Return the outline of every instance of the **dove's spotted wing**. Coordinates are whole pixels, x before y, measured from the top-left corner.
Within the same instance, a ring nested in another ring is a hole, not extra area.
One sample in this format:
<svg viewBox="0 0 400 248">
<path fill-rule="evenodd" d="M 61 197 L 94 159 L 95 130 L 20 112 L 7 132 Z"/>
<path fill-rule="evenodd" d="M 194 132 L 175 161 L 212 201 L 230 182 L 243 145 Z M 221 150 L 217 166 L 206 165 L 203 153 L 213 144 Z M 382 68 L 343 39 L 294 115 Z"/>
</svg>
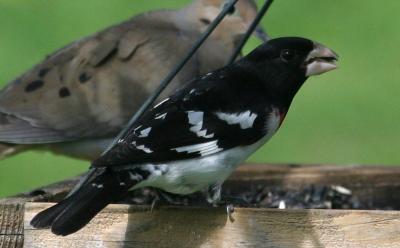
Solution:
<svg viewBox="0 0 400 248">
<path fill-rule="evenodd" d="M 71 44 L 48 57 L 41 63 L 11 83 L 0 92 L 0 112 L 4 119 L 8 119 L 7 125 L 0 124 L 0 142 L 21 143 L 46 143 L 97 137 L 113 137 L 129 119 L 140 105 L 155 88 L 160 81 L 179 60 L 188 49 L 195 37 L 181 33 L 173 24 L 168 22 L 168 12 L 154 12 L 154 14 L 143 15 L 94 35 Z M 198 71 L 196 63 L 192 60 L 178 76 L 170 89 L 177 88 L 177 82 L 183 82 L 197 75 Z M 170 53 L 172 47 L 174 47 L 174 52 Z"/>
</svg>

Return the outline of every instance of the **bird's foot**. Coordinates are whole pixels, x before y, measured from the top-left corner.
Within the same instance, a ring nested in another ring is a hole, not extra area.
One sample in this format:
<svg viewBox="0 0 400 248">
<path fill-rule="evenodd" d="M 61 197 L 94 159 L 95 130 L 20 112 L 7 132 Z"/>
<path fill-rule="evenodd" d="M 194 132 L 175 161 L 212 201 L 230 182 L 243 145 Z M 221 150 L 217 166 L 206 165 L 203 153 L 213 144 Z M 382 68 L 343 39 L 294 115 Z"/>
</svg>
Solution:
<svg viewBox="0 0 400 248">
<path fill-rule="evenodd" d="M 220 206 L 224 206 L 226 207 L 226 211 L 228 218 L 231 222 L 234 222 L 235 220 L 233 216 L 234 210 L 234 205 L 238 206 L 242 206 L 246 207 L 250 205 L 248 201 L 247 201 L 241 197 L 237 197 L 225 195 L 221 197 L 221 185 L 219 184 L 215 184 L 208 187 L 207 192 L 207 202 L 213 206 L 216 207 Z"/>
<path fill-rule="evenodd" d="M 244 199 L 240 197 L 224 196 L 222 196 L 220 203 L 226 206 L 226 210 L 229 221 L 233 223 L 235 221 L 235 217 L 234 219 L 233 214 L 235 210 L 235 206 L 249 206 L 249 203 Z"/>
<path fill-rule="evenodd" d="M 235 210 L 233 205 L 231 204 L 227 204 L 226 206 L 226 210 L 228 218 L 230 221 L 231 222 L 233 223 L 235 220 L 233 216 L 233 214 Z"/>
</svg>

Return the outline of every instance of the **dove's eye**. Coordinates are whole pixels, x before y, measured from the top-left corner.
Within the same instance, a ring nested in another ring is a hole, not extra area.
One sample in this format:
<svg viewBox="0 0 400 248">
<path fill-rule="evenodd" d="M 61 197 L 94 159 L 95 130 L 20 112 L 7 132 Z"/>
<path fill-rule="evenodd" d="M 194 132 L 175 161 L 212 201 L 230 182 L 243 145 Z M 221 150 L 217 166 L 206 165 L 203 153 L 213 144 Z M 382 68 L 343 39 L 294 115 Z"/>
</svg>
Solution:
<svg viewBox="0 0 400 248">
<path fill-rule="evenodd" d="M 231 15 L 235 13 L 236 12 L 236 8 L 233 6 L 228 10 L 228 14 Z"/>
<path fill-rule="evenodd" d="M 236 9 L 235 6 L 233 6 L 228 10 L 227 14 L 230 15 L 232 15 L 236 13 Z M 225 8 L 226 4 L 227 4 L 229 3 L 225 3 L 223 4 L 222 4 L 220 8 L 221 8 L 221 10 Z"/>
</svg>

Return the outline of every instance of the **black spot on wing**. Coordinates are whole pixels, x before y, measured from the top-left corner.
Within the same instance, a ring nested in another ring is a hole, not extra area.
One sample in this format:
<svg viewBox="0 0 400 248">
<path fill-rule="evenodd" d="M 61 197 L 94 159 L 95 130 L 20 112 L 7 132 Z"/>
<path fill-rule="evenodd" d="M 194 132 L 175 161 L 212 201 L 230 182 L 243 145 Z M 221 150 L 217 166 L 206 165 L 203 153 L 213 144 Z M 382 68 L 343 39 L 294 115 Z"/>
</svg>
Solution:
<svg viewBox="0 0 400 248">
<path fill-rule="evenodd" d="M 200 20 L 203 24 L 208 25 L 212 22 L 208 19 L 204 18 L 200 18 Z"/>
<path fill-rule="evenodd" d="M 62 87 L 59 91 L 59 96 L 60 98 L 64 98 L 69 96 L 71 95 L 70 90 L 66 87 Z"/>
<path fill-rule="evenodd" d="M 41 78 L 45 77 L 50 70 L 50 68 L 43 68 L 39 71 L 38 76 Z"/>
<path fill-rule="evenodd" d="M 25 92 L 30 93 L 28 92 L 32 92 L 39 89 L 44 85 L 44 81 L 40 80 L 36 80 L 31 82 L 25 87 Z"/>
<path fill-rule="evenodd" d="M 83 72 L 83 73 L 79 75 L 79 82 L 83 84 L 84 83 L 85 83 L 91 79 L 93 77 L 86 72 Z"/>
</svg>

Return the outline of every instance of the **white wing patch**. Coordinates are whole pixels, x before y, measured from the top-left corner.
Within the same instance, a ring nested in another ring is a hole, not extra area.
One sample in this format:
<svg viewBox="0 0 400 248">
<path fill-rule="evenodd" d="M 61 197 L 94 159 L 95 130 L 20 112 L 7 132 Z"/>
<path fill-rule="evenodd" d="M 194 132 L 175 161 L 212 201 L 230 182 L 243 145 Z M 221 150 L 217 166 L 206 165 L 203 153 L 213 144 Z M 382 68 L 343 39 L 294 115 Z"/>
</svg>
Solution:
<svg viewBox="0 0 400 248">
<path fill-rule="evenodd" d="M 142 138 L 144 137 L 148 137 L 149 134 L 152 128 L 150 127 L 149 127 L 145 129 L 141 131 L 140 130 L 140 135 L 138 137 Z"/>
<path fill-rule="evenodd" d="M 135 129 L 134 127 L 134 132 L 135 132 L 143 126 L 141 125 L 137 126 Z"/>
<path fill-rule="evenodd" d="M 168 101 L 170 99 L 168 98 L 167 98 L 163 100 L 154 106 L 153 109 L 154 109 L 160 106 L 164 103 Z"/>
<path fill-rule="evenodd" d="M 210 138 L 214 137 L 214 133 L 206 135 L 207 131 L 208 130 L 202 130 L 203 126 L 203 122 L 204 112 L 198 111 L 187 111 L 188 115 L 189 124 L 193 125 L 192 126 L 189 130 L 193 132 L 199 137 Z"/>
<path fill-rule="evenodd" d="M 152 153 L 153 151 L 147 147 L 143 146 L 145 145 L 139 145 L 139 147 L 136 143 L 136 141 L 133 141 L 132 144 L 139 150 L 141 150 L 145 152 L 146 153 Z"/>
<path fill-rule="evenodd" d="M 166 115 L 167 117 L 167 112 L 162 114 L 157 114 L 155 117 L 155 119 L 165 119 Z"/>
<path fill-rule="evenodd" d="M 257 116 L 258 115 L 249 111 L 244 111 L 246 112 L 238 113 L 230 113 L 216 112 L 217 117 L 222 120 L 228 123 L 229 125 L 238 124 L 240 125 L 241 129 L 247 129 L 252 127 Z"/>
<path fill-rule="evenodd" d="M 200 111 L 187 111 L 188 115 L 189 123 L 193 125 L 195 125 L 201 122 L 202 124 L 203 120 L 204 113 Z"/>
<path fill-rule="evenodd" d="M 200 79 L 205 79 L 212 75 L 214 73 L 210 72 L 208 73 L 204 76 Z"/>
<path fill-rule="evenodd" d="M 202 155 L 200 156 L 205 156 L 216 153 L 223 150 L 222 148 L 218 147 L 217 143 L 217 139 L 213 141 L 208 142 L 192 145 L 184 146 L 180 147 L 170 149 L 173 150 L 174 150 L 180 153 L 181 152 L 194 153 L 198 152 Z"/>
</svg>

